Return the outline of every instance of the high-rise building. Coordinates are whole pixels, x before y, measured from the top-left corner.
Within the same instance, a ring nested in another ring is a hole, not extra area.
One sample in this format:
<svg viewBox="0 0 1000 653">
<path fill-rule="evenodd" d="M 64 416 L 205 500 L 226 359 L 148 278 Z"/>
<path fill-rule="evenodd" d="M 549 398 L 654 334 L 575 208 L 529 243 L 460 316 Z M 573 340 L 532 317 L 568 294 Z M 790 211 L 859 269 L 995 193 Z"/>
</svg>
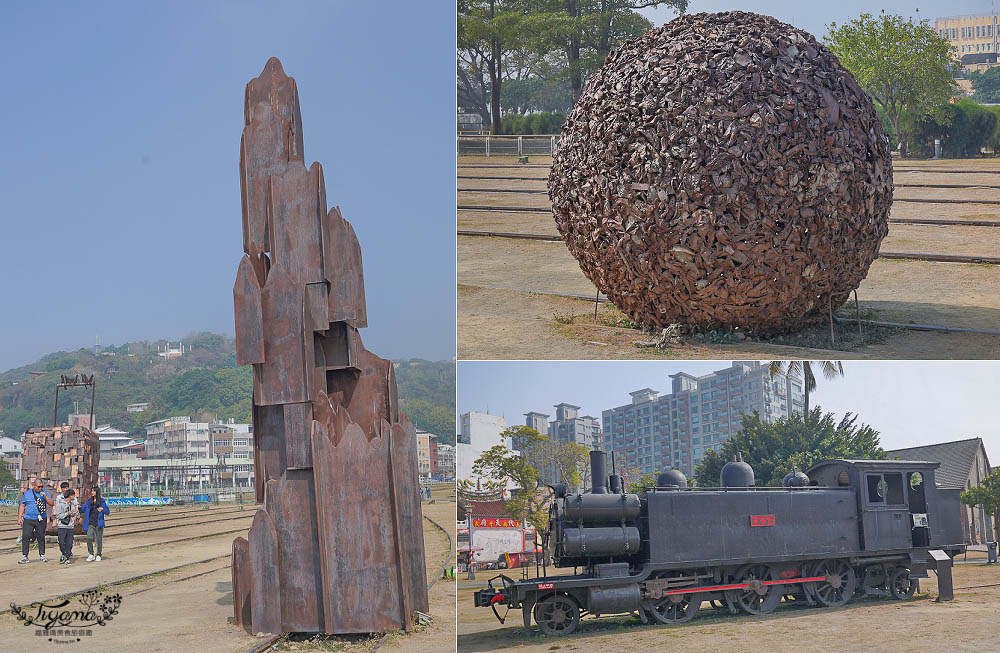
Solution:
<svg viewBox="0 0 1000 653">
<path fill-rule="evenodd" d="M 581 445 L 588 449 L 601 448 L 601 426 L 597 419 L 589 415 L 579 416 L 580 407 L 566 403 L 561 403 L 554 406 L 556 411 L 554 420 L 548 421 L 549 415 L 533 411 L 525 414 L 525 424 L 548 437 L 550 441 L 557 443 L 573 443 Z M 559 482 L 564 482 L 555 466 L 548 466 L 540 470 L 542 482 L 549 484 Z"/>
<path fill-rule="evenodd" d="M 676 468 L 690 477 L 707 450 L 721 448 L 722 443 L 741 429 L 742 416 L 756 411 L 764 421 L 769 422 L 803 412 L 804 402 L 802 380 L 782 374 L 771 377 L 767 366 L 757 362 L 734 362 L 731 366 L 699 377 L 682 372 L 671 375 L 671 392 L 661 396 L 657 390 L 645 388 L 631 392 L 631 403 L 603 411 L 602 416 L 603 436 L 601 440 L 603 450 L 615 453 L 617 467 L 622 470 L 636 469 L 641 475 Z"/>
</svg>

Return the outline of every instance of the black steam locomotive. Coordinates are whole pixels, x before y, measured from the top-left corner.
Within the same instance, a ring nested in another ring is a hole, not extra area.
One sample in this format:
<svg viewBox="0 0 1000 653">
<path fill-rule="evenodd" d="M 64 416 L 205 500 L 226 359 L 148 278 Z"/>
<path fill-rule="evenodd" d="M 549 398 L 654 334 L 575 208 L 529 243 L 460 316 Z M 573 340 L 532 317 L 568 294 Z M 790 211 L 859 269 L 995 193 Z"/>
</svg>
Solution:
<svg viewBox="0 0 1000 653">
<path fill-rule="evenodd" d="M 574 567 L 574 575 L 548 575 L 547 569 L 532 579 L 515 580 L 500 574 L 475 595 L 476 606 L 493 608 L 522 609 L 525 629 L 533 617 L 546 635 L 568 634 L 577 628 L 582 615 L 637 613 L 642 621 L 675 624 L 690 621 L 704 601 L 733 613 L 765 614 L 775 609 L 783 599 L 824 606 L 840 606 L 861 593 L 905 598 L 912 596 L 929 565 L 938 571 L 943 595 L 950 590 L 950 559 L 964 550 L 958 489 L 940 489 L 933 480 L 939 463 L 892 460 L 828 460 L 786 476 L 782 488 L 755 487 L 753 469 L 739 458 L 723 466 L 719 488 L 688 488 L 684 475 L 674 469 L 660 474 L 654 487 L 637 494 L 625 493 L 619 475 L 608 475 L 606 453 L 591 452 L 592 492 L 568 493 L 565 485 L 554 486 L 555 500 L 550 510 L 548 551 L 555 567 Z"/>
</svg>

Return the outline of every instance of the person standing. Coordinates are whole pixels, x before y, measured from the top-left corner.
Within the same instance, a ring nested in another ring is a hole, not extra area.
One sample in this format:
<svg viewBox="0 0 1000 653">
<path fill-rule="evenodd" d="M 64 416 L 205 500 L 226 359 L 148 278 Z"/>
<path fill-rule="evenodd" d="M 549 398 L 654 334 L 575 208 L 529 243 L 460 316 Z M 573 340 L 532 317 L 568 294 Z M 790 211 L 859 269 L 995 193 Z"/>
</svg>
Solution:
<svg viewBox="0 0 1000 653">
<path fill-rule="evenodd" d="M 110 514 L 110 507 L 101 495 L 99 487 L 94 487 L 92 495 L 84 504 L 79 507 L 79 511 L 83 514 L 83 528 L 86 533 L 86 540 L 89 554 L 87 561 L 102 561 L 102 555 L 103 532 L 105 524 L 105 515 Z M 95 554 L 95 539 L 96 541 L 96 557 Z"/>
<path fill-rule="evenodd" d="M 75 491 L 69 487 L 69 482 L 63 482 L 60 487 L 61 491 L 56 500 L 55 514 L 57 525 L 58 538 L 61 554 L 60 563 L 71 565 L 72 551 L 74 540 L 75 519 L 79 511 L 79 502 L 75 495 Z"/>
<path fill-rule="evenodd" d="M 28 553 L 32 537 L 38 542 L 39 561 L 47 562 L 45 555 L 45 540 L 48 506 L 54 506 L 54 502 L 42 488 L 42 479 L 34 478 L 29 485 L 29 489 L 23 493 L 19 507 L 18 516 L 18 525 L 22 527 L 21 545 L 22 549 L 22 557 L 18 564 L 28 564 Z"/>
</svg>

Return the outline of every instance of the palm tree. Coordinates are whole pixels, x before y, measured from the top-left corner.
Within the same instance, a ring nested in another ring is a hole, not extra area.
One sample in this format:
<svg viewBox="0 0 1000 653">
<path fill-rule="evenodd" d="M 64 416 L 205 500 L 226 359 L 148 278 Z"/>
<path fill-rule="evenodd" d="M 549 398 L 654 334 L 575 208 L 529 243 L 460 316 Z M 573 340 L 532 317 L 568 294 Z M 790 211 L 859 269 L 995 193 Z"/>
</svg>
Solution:
<svg viewBox="0 0 1000 653">
<path fill-rule="evenodd" d="M 841 361 L 769 361 L 769 373 L 772 379 L 776 376 L 783 373 L 788 375 L 801 376 L 804 382 L 804 414 L 809 415 L 810 405 L 809 397 L 811 391 L 815 390 L 817 384 L 813 369 L 814 364 L 826 379 L 831 380 L 844 375 L 843 367 Z"/>
</svg>

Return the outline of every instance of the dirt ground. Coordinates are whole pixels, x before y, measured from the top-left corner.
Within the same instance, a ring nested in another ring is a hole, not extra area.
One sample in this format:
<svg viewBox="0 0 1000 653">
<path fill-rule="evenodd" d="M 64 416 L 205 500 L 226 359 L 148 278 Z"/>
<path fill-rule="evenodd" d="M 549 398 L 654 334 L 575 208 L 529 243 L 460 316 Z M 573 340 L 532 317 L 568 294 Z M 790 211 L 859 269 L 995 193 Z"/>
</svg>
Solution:
<svg viewBox="0 0 1000 653">
<path fill-rule="evenodd" d="M 238 652 L 248 650 L 261 640 L 230 624 L 232 613 L 232 591 L 229 565 L 233 538 L 247 531 L 256 507 L 248 504 L 242 513 L 224 505 L 206 510 L 185 508 L 135 509 L 117 511 L 111 516 L 121 520 L 120 532 L 165 526 L 165 530 L 110 537 L 115 529 L 107 529 L 102 562 L 87 563 L 84 538 L 77 537 L 75 563 L 68 567 L 57 564 L 59 552 L 53 536 L 47 539 L 48 564 L 39 563 L 33 548 L 28 565 L 17 565 L 21 553 L 3 545 L 14 543 L 14 515 L 0 514 L 0 535 L 5 552 L 0 558 L 0 607 L 5 608 L 13 602 L 19 605 L 98 587 L 110 594 L 121 593 L 122 601 L 118 614 L 105 627 L 93 627 L 91 636 L 62 638 L 58 650 L 143 652 L 158 651 Z M 434 585 L 430 599 L 433 623 L 412 634 L 392 634 L 380 651 L 452 651 L 455 633 L 454 609 L 455 583 L 442 580 Z M 0 650 L 37 650 L 56 645 L 35 634 L 35 627 L 24 627 L 12 613 L 0 614 Z M 424 537 L 429 579 L 434 577 L 450 554 L 447 536 L 425 519 Z M 375 645 L 376 639 L 288 643 L 289 650 L 333 650 L 368 651 Z M 423 504 L 424 515 L 447 528 L 454 523 L 455 505 L 452 499 Z M 227 517 L 227 521 L 205 523 L 213 517 Z M 120 582 L 141 575 L 137 581 Z"/>
<path fill-rule="evenodd" d="M 938 604 L 931 600 L 938 595 L 935 573 L 920 581 L 920 592 L 907 602 L 873 597 L 855 600 L 841 608 L 810 608 L 783 604 L 774 612 L 765 616 L 731 615 L 710 608 L 707 603 L 691 622 L 677 626 L 642 625 L 637 618 L 628 616 L 583 619 L 576 633 L 562 639 L 543 636 L 535 626 L 531 635 L 524 634 L 520 611 L 509 613 L 505 626 L 498 623 L 490 610 L 473 606 L 473 592 L 486 584 L 460 580 L 458 594 L 458 652 L 468 653 L 510 649 L 526 653 L 548 651 L 650 651 L 659 650 L 718 651 L 748 653 L 800 653 L 804 651 L 875 652 L 897 651 L 918 652 L 976 652 L 1000 650 L 1000 631 L 997 627 L 996 612 L 1000 596 L 1000 566 L 986 566 L 981 558 L 970 554 L 968 563 L 958 563 L 954 569 L 955 601 Z"/>
<path fill-rule="evenodd" d="M 713 343 L 689 341 L 667 350 L 637 350 L 635 341 L 645 338 L 636 330 L 609 325 L 605 319 L 593 319 L 593 303 L 534 293 L 567 293 L 595 296 L 596 290 L 561 242 L 470 236 L 458 236 L 458 356 L 464 359 L 707 358 L 757 356 L 819 357 L 832 349 L 843 359 L 842 348 L 804 338 L 809 347 L 770 342 Z M 878 259 L 857 292 L 866 318 L 894 322 L 992 330 L 1000 323 L 1000 266 Z M 867 358 L 995 358 L 1000 356 L 1000 337 L 899 329 L 862 347 L 850 347 L 850 355 Z M 1000 256 L 1000 231 L 991 227 L 892 224 L 881 250 Z M 897 172 L 897 183 L 1000 184 L 1000 174 L 989 174 L 986 170 L 1000 171 L 1000 161 L 975 160 L 935 162 L 896 162 L 899 168 L 920 168 L 920 172 Z M 458 211 L 458 229 L 557 235 L 554 224 L 548 214 L 506 212 Z M 1000 206 L 983 204 L 930 204 L 896 202 L 891 217 L 1000 220 Z M 531 176 L 540 181 L 458 180 L 461 188 L 544 188 L 545 167 L 495 168 L 459 168 L 458 175 Z M 512 205 L 548 207 L 547 196 L 498 193 L 459 192 L 459 203 L 474 205 Z M 1000 199 L 997 189 L 932 189 L 898 188 L 895 197 Z M 459 163 L 481 165 L 510 164 L 511 158 L 461 157 Z M 934 171 L 969 168 L 984 170 L 979 174 L 948 174 Z M 549 164 L 549 157 L 532 157 L 531 164 Z"/>
</svg>

